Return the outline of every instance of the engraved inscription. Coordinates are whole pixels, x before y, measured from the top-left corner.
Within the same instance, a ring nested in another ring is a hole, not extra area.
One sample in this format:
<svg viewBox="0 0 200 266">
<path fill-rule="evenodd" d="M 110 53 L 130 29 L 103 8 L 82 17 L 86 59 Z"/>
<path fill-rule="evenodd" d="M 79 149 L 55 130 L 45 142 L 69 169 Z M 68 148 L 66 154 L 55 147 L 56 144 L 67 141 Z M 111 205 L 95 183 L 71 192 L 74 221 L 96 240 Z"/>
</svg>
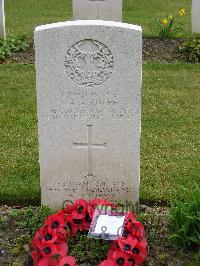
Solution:
<svg viewBox="0 0 200 266">
<path fill-rule="evenodd" d="M 80 182 L 76 181 L 62 182 L 57 182 L 53 184 L 48 187 L 49 190 L 55 193 L 59 193 L 60 195 L 61 191 L 65 196 L 65 200 L 70 200 L 74 198 L 74 194 L 76 197 L 85 198 L 93 198 L 97 197 L 101 198 L 105 198 L 110 197 L 108 198 L 112 199 L 116 198 L 119 195 L 124 195 L 126 199 L 128 193 L 133 193 L 132 188 L 129 186 L 123 181 L 113 181 L 112 185 L 107 182 L 102 180 L 103 181 L 97 181 L 93 182 L 87 181 Z M 119 178 L 122 179 L 124 178 Z"/>
<path fill-rule="evenodd" d="M 67 52 L 64 65 L 67 73 L 70 78 L 76 83 L 81 86 L 88 87 L 93 87 L 101 84 L 110 77 L 113 70 L 114 65 L 114 61 L 113 56 L 110 50 L 102 43 L 96 40 L 90 39 L 86 39 L 78 42 L 71 46 Z"/>
<path fill-rule="evenodd" d="M 89 91 L 86 89 L 80 89 L 79 91 L 65 90 L 63 89 L 57 106 L 52 106 L 46 114 L 46 118 L 56 119 L 79 120 L 101 120 L 105 119 L 114 120 L 131 120 L 134 116 L 134 112 L 132 104 L 129 100 L 129 97 L 124 96 L 109 92 L 109 91 L 102 95 L 96 91 Z"/>
</svg>

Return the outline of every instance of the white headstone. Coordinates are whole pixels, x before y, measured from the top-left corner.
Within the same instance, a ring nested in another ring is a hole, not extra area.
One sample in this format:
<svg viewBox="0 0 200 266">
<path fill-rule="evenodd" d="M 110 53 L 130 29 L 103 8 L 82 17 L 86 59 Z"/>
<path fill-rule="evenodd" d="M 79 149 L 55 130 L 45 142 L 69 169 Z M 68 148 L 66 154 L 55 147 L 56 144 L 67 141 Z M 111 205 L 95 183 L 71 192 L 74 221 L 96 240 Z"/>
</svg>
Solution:
<svg viewBox="0 0 200 266">
<path fill-rule="evenodd" d="M 140 161 L 141 72 L 142 64 L 142 34 L 141 27 L 127 24 L 94 20 L 96 21 L 73 21 L 40 26 L 35 29 L 36 68 L 39 133 L 40 167 L 42 203 L 51 207 L 60 208 L 64 201 L 80 198 L 90 199 L 95 197 L 106 198 L 115 201 L 128 201 L 137 202 L 139 197 Z"/>
<path fill-rule="evenodd" d="M 4 38 L 5 36 L 5 21 L 4 6 L 4 0 L 0 0 L 0 38 Z"/>
<path fill-rule="evenodd" d="M 200 0 L 192 0 L 192 32 L 200 33 Z"/>
<path fill-rule="evenodd" d="M 111 21 L 122 21 L 122 0 L 73 0 L 73 16 L 74 20 L 88 20 L 93 19 Z"/>
</svg>

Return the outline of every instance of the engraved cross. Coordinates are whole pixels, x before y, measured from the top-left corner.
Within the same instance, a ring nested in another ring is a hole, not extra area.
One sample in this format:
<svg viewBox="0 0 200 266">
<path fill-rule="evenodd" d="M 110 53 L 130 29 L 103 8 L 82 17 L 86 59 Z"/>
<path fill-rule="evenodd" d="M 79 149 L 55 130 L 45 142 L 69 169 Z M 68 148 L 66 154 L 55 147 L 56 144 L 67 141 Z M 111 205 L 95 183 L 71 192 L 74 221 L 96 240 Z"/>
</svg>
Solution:
<svg viewBox="0 0 200 266">
<path fill-rule="evenodd" d="M 89 1 L 93 1 L 97 2 L 97 10 L 96 8 L 97 16 L 97 20 L 99 17 L 99 2 L 107 1 L 105 0 L 91 0 Z"/>
<path fill-rule="evenodd" d="M 88 142 L 86 143 L 79 143 L 73 142 L 73 145 L 77 148 L 87 148 L 88 150 L 88 176 L 93 176 L 92 165 L 93 165 L 92 156 L 92 152 L 93 148 L 106 148 L 106 143 L 100 144 L 93 143 L 93 125 L 87 125 L 88 133 Z"/>
</svg>

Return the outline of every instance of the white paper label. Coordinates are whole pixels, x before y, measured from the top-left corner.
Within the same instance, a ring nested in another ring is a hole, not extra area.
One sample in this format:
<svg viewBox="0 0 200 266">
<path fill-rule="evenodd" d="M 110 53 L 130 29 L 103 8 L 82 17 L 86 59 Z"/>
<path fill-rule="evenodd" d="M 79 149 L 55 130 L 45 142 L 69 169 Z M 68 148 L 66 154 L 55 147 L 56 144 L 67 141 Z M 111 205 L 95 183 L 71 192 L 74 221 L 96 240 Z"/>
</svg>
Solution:
<svg viewBox="0 0 200 266">
<path fill-rule="evenodd" d="M 122 230 L 124 222 L 125 216 L 118 216 L 104 215 L 100 215 L 98 218 L 95 229 L 96 230 L 92 233 L 99 234 L 103 234 L 116 235 L 121 236 L 122 234 Z"/>
</svg>

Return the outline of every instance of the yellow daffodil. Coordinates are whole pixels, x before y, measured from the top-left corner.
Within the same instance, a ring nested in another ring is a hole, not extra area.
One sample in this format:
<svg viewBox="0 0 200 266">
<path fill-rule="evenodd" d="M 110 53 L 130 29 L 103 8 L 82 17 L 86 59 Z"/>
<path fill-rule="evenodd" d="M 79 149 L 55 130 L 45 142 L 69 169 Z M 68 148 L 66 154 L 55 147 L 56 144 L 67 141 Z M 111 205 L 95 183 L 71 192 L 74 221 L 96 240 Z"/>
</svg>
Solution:
<svg viewBox="0 0 200 266">
<path fill-rule="evenodd" d="M 166 18 L 162 20 L 162 23 L 165 27 L 168 23 L 168 19 Z"/>
<path fill-rule="evenodd" d="M 186 13 L 185 9 L 181 9 L 179 12 L 180 17 L 181 16 L 185 16 L 186 14 Z"/>
<path fill-rule="evenodd" d="M 171 16 L 170 14 L 168 17 L 169 20 L 172 20 L 173 18 L 172 14 Z"/>
</svg>

